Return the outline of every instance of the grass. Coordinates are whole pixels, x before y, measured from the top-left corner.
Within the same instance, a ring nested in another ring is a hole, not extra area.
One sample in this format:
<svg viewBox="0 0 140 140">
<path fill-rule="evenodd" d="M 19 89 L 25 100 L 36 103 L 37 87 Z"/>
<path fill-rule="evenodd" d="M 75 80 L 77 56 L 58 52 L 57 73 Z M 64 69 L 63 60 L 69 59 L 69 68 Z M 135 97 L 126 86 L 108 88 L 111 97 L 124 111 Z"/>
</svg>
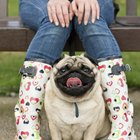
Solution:
<svg viewBox="0 0 140 140">
<path fill-rule="evenodd" d="M 126 15 L 126 3 L 125 5 L 126 0 L 116 0 L 116 3 L 119 3 L 119 6 L 120 10 L 118 14 L 118 16 L 122 16 Z"/>
<path fill-rule="evenodd" d="M 115 0 L 119 5 L 120 9 L 120 12 L 119 10 L 118 16 L 125 16 L 126 14 L 126 3 L 125 5 L 126 1 L 127 0 Z M 137 0 L 137 15 L 140 16 L 140 0 Z"/>
<path fill-rule="evenodd" d="M 25 53 L 9 52 L 1 52 L 0 55 L 0 80 L 0 95 L 2 94 L 6 94 L 12 92 L 18 92 L 18 89 L 20 80 L 20 76 L 18 73 L 19 69 L 23 63 L 25 55 Z M 124 59 L 125 63 L 129 63 L 132 66 L 133 70 L 132 72 L 127 72 L 127 78 L 129 87 L 135 87 L 140 88 L 140 73 L 139 75 L 140 67 L 140 62 L 139 64 L 140 57 L 140 53 L 132 52 L 127 52 L 123 53 L 122 52 Z M 9 16 L 17 16 L 18 14 L 18 0 L 9 0 L 9 4 L 8 6 L 9 12 Z M 125 15 L 125 11 L 126 7 L 125 6 L 125 1 L 127 0 L 115 0 L 120 3 L 120 9 L 119 16 L 121 16 Z M 140 15 L 140 1 L 138 0 L 136 1 L 138 2 L 137 5 L 139 6 L 138 11 L 138 15 Z"/>
<path fill-rule="evenodd" d="M 8 5 L 8 15 L 11 16 L 17 16 L 19 11 L 18 8 L 18 4 L 19 0 L 9 0 Z"/>
<path fill-rule="evenodd" d="M 124 59 L 124 63 L 126 64 L 130 64 L 131 68 L 132 66 L 132 71 L 130 72 L 126 72 L 127 79 L 128 83 L 128 86 L 132 88 L 132 87 L 135 88 L 133 87 L 138 88 L 140 88 L 140 73 L 139 75 L 140 69 L 140 61 L 139 63 L 140 57 L 140 52 L 123 52 L 122 54 Z"/>
<path fill-rule="evenodd" d="M 17 94 L 18 90 L 20 81 L 19 69 L 22 65 L 24 61 L 25 53 L 21 53 L 13 52 L 14 53 L 8 52 L 2 52 L 4 53 L 0 53 L 0 88 L 0 94 L 2 95 L 6 94 L 10 94 L 12 92 L 16 92 Z M 140 68 L 139 64 L 140 57 L 140 53 L 128 52 L 130 53 L 123 52 L 122 55 L 123 53 L 124 62 L 130 64 L 132 68 L 132 72 L 126 72 L 129 88 L 130 87 L 140 88 L 140 73 L 139 75 Z"/>
<path fill-rule="evenodd" d="M 18 14 L 18 4 L 19 0 L 9 0 L 8 7 L 8 12 L 9 10 L 8 15 L 11 16 L 17 16 Z M 114 0 L 118 3 L 119 3 L 120 10 L 118 14 L 118 16 L 125 16 L 126 14 L 126 3 L 125 5 L 126 1 L 127 0 Z M 137 8 L 138 6 L 137 11 L 137 15 L 139 15 L 140 17 L 140 0 L 137 0 Z"/>
<path fill-rule="evenodd" d="M 4 52 L 0 53 L 0 80 L 1 78 L 0 83 L 0 94 L 3 94 L 11 92 L 17 92 L 18 90 L 19 81 L 20 81 L 19 69 L 23 63 L 25 55 L 25 53 L 18 53 L 12 52 L 14 53 L 8 52 Z"/>
</svg>

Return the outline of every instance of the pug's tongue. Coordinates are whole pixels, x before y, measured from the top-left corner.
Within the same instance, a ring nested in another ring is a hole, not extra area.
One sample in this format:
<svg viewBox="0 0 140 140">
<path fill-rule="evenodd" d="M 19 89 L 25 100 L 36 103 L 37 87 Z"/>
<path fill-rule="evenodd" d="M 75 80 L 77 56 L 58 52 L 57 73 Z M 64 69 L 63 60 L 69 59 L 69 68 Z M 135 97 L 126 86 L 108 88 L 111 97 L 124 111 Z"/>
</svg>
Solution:
<svg viewBox="0 0 140 140">
<path fill-rule="evenodd" d="M 67 80 L 66 85 L 66 86 L 70 88 L 71 87 L 78 87 L 82 86 L 82 81 L 77 77 L 71 77 Z"/>
</svg>

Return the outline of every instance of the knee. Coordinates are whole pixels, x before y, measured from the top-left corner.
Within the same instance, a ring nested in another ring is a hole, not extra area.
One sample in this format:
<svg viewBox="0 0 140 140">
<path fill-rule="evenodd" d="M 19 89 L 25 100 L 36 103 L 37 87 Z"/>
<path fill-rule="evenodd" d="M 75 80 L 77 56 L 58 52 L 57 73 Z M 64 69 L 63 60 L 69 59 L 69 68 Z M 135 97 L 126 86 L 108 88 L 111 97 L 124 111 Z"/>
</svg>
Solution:
<svg viewBox="0 0 140 140">
<path fill-rule="evenodd" d="M 68 28 L 64 28 L 60 26 L 57 26 L 53 24 L 51 26 L 50 34 L 60 37 L 64 37 L 65 39 L 65 36 L 68 36 L 66 35 L 70 33 Z"/>
<path fill-rule="evenodd" d="M 52 38 L 62 40 L 67 40 L 70 34 L 71 30 L 71 26 L 67 27 L 69 28 L 64 28 L 60 26 L 56 26 L 55 24 L 44 20 L 41 24 L 40 28 L 39 29 L 40 31 L 46 35 L 49 35 L 51 39 Z"/>
<path fill-rule="evenodd" d="M 108 27 L 106 21 L 105 23 L 104 19 L 100 18 L 100 19 L 95 21 L 95 23 L 92 23 L 91 19 L 90 18 L 87 25 L 84 25 L 84 23 L 81 23 L 79 26 L 78 21 L 76 25 L 76 30 L 80 37 L 86 37 L 96 35 L 100 35 L 106 33 L 104 34 L 110 33 L 108 31 Z"/>
</svg>

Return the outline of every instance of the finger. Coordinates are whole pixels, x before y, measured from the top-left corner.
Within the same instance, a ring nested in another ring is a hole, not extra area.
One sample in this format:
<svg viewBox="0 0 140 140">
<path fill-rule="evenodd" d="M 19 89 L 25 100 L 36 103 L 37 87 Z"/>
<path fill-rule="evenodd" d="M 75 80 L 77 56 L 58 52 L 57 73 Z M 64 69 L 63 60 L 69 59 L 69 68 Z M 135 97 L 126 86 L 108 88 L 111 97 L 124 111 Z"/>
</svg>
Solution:
<svg viewBox="0 0 140 140">
<path fill-rule="evenodd" d="M 74 13 L 72 9 L 72 5 L 70 4 L 69 9 L 69 13 L 70 19 L 71 21 L 74 15 Z"/>
<path fill-rule="evenodd" d="M 84 24 L 87 25 L 89 19 L 90 13 L 90 5 L 87 3 L 85 3 L 85 9 L 84 20 Z"/>
<path fill-rule="evenodd" d="M 92 23 L 94 23 L 96 18 L 96 11 L 95 6 L 96 5 L 92 4 L 91 9 L 91 14 L 92 12 L 91 17 Z"/>
<path fill-rule="evenodd" d="M 69 25 L 69 21 L 70 19 L 69 18 L 68 7 L 67 8 L 64 4 L 62 7 L 63 16 L 65 21 L 66 27 L 70 26 Z"/>
<path fill-rule="evenodd" d="M 100 16 L 100 8 L 98 2 L 96 4 L 96 14 L 98 20 Z"/>
<path fill-rule="evenodd" d="M 52 18 L 56 26 L 60 25 L 59 24 L 59 22 L 56 14 L 56 10 L 55 6 L 51 6 L 52 16 Z"/>
<path fill-rule="evenodd" d="M 57 17 L 59 21 L 59 22 L 63 28 L 64 26 L 65 28 L 65 23 L 63 15 L 62 9 L 60 5 L 57 5 L 56 10 Z"/>
<path fill-rule="evenodd" d="M 77 17 L 78 15 L 78 11 L 75 1 L 73 1 L 72 4 L 72 10 Z"/>
<path fill-rule="evenodd" d="M 78 6 L 78 21 L 80 25 L 81 23 L 83 18 L 84 10 L 84 3 L 80 3 Z"/>
<path fill-rule="evenodd" d="M 48 8 L 48 14 L 50 22 L 54 22 L 53 21 L 51 13 L 51 9 L 49 5 L 48 4 L 47 10 Z"/>
</svg>

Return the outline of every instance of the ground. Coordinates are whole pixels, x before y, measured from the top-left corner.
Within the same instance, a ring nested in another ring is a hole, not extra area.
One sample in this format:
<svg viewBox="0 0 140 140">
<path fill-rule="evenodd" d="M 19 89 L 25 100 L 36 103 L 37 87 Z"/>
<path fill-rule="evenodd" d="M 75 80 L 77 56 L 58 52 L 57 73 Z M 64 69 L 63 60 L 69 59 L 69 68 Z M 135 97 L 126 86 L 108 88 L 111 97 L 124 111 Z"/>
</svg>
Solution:
<svg viewBox="0 0 140 140">
<path fill-rule="evenodd" d="M 16 130 L 14 122 L 15 122 L 14 115 L 14 107 L 16 103 L 17 99 L 17 97 L 0 97 L 0 129 L 0 140 L 13 140 Z M 129 95 L 131 99 L 134 104 L 135 109 L 134 122 L 134 127 L 136 134 L 138 138 L 138 140 L 140 140 L 140 90 L 129 89 Z M 47 129 L 45 121 L 45 116 L 43 112 L 42 123 L 42 127 L 41 132 L 44 139 L 45 140 L 49 140 L 49 136 L 47 135 L 46 130 Z"/>
</svg>

